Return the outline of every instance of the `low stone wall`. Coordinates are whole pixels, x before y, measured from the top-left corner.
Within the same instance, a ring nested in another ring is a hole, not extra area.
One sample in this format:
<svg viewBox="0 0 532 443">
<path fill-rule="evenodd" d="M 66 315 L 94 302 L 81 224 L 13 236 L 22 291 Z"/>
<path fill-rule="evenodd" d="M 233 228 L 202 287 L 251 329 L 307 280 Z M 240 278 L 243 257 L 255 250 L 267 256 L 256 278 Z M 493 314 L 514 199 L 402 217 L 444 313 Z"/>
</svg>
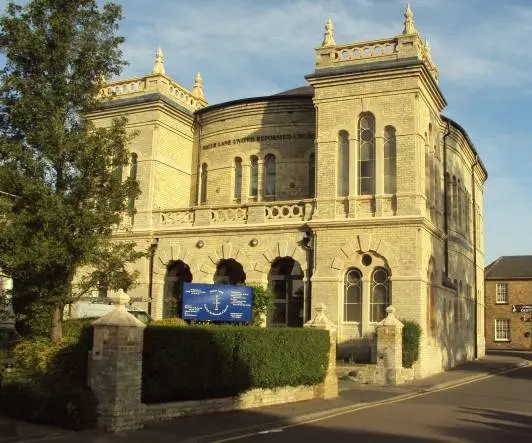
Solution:
<svg viewBox="0 0 532 443">
<path fill-rule="evenodd" d="M 187 416 L 207 414 L 217 412 L 224 412 L 249 409 L 316 399 L 321 397 L 319 393 L 321 385 L 311 386 L 283 387 L 272 389 L 253 389 L 235 397 L 177 402 L 154 404 L 147 404 L 144 416 L 144 423 L 149 423 Z"/>
</svg>

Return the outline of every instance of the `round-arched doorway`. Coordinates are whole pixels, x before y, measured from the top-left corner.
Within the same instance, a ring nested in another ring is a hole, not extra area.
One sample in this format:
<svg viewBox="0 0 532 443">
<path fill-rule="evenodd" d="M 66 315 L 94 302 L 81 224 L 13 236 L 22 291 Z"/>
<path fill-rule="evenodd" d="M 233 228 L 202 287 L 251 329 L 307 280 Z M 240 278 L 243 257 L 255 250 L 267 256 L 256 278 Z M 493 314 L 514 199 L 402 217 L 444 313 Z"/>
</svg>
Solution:
<svg viewBox="0 0 532 443">
<path fill-rule="evenodd" d="M 169 262 L 165 277 L 163 306 L 163 318 L 176 317 L 182 317 L 182 299 L 183 283 L 188 282 L 192 282 L 192 275 L 189 266 L 181 260 Z"/>
</svg>

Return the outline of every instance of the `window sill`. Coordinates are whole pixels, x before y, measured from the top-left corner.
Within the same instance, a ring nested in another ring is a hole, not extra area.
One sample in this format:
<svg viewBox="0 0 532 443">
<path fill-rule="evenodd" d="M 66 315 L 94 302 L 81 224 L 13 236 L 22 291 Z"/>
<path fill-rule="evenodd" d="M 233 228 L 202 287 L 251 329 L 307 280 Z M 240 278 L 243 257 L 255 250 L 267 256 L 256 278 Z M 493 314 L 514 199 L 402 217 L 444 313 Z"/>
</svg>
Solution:
<svg viewBox="0 0 532 443">
<path fill-rule="evenodd" d="M 511 342 L 511 339 L 494 339 L 494 342 Z"/>
<path fill-rule="evenodd" d="M 495 302 L 496 305 L 509 305 L 509 302 Z"/>
</svg>

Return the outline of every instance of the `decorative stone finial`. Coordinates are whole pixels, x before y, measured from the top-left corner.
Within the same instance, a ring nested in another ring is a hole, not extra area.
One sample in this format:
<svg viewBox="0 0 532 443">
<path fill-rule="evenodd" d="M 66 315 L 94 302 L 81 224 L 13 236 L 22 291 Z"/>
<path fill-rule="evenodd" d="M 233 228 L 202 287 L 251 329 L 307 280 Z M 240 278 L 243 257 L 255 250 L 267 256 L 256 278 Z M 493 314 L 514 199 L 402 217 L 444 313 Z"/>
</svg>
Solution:
<svg viewBox="0 0 532 443">
<path fill-rule="evenodd" d="M 334 29 L 332 19 L 329 17 L 325 25 L 325 31 L 323 40 L 322 45 L 322 47 L 333 46 L 337 45 L 336 44 L 334 38 Z"/>
<path fill-rule="evenodd" d="M 335 324 L 327 317 L 325 313 L 327 309 L 325 304 L 322 303 L 316 307 L 316 313 L 314 317 L 306 323 L 305 323 L 304 327 L 316 328 L 321 329 L 329 330 L 331 334 L 331 339 L 334 339 L 334 334 L 337 328 Z"/>
<path fill-rule="evenodd" d="M 427 55 L 430 57 L 431 53 L 431 48 L 429 42 L 427 38 L 425 38 L 424 45 L 425 50 Z"/>
<path fill-rule="evenodd" d="M 154 63 L 153 71 L 151 71 L 155 74 L 165 74 L 164 60 L 164 56 L 163 51 L 161 47 L 159 47 L 156 52 L 155 65 Z"/>
<path fill-rule="evenodd" d="M 412 34 L 416 33 L 415 27 L 414 26 L 413 13 L 409 3 L 407 3 L 407 7 L 404 16 L 405 17 L 403 34 Z"/>
<path fill-rule="evenodd" d="M 204 99 L 204 94 L 202 84 L 202 78 L 200 72 L 197 72 L 195 77 L 194 84 L 193 88 L 191 92 L 194 97 Z"/>
<path fill-rule="evenodd" d="M 387 315 L 380 323 L 379 321 L 378 326 L 393 326 L 401 328 L 403 327 L 403 325 L 395 316 L 396 309 L 392 306 L 391 305 L 386 308 L 386 311 Z"/>
<path fill-rule="evenodd" d="M 129 304 L 130 298 L 121 288 L 117 292 L 110 296 L 109 297 L 109 298 L 113 303 L 117 305 L 118 308 L 124 307 Z"/>
</svg>

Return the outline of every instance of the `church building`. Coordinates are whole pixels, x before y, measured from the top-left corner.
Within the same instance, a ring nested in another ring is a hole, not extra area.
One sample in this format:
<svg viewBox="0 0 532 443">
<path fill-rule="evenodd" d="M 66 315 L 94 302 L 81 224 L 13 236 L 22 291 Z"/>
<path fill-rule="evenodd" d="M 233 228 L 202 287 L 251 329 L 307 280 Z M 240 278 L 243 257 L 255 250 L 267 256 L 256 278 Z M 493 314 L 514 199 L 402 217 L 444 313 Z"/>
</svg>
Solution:
<svg viewBox="0 0 532 443">
<path fill-rule="evenodd" d="M 245 98 L 209 106 L 199 72 L 190 91 L 166 74 L 163 53 L 159 48 L 152 74 L 107 83 L 102 90 L 101 107 L 90 116 L 98 126 L 108 126 L 115 117 L 127 116 L 129 129 L 137 133 L 130 145 L 131 159 L 128 174 L 139 181 L 142 194 L 132 203 L 137 211 L 116 230 L 116 239 L 135 240 L 141 250 L 150 249 L 150 256 L 138 262 L 139 285 L 129 293 L 136 305 L 148 310 L 154 319 L 179 315 L 183 282 L 269 285 L 275 296 L 266 325 L 301 327 L 321 303 L 327 307 L 327 315 L 337 326 L 338 353 L 351 353 L 360 361 L 374 359 L 375 325 L 384 318 L 386 307 L 393 304 L 398 318 L 417 321 L 424 330 L 417 376 L 425 376 L 484 354 L 484 280 L 483 187 L 488 174 L 467 132 L 456 122 L 441 114 L 447 103 L 438 85 L 439 72 L 432 60 L 430 46 L 416 30 L 410 6 L 404 13 L 404 28 L 396 37 L 337 45 L 331 19 L 327 21 L 322 43 L 315 51 L 315 70 L 304 78 L 307 85 L 268 96 Z"/>
</svg>

